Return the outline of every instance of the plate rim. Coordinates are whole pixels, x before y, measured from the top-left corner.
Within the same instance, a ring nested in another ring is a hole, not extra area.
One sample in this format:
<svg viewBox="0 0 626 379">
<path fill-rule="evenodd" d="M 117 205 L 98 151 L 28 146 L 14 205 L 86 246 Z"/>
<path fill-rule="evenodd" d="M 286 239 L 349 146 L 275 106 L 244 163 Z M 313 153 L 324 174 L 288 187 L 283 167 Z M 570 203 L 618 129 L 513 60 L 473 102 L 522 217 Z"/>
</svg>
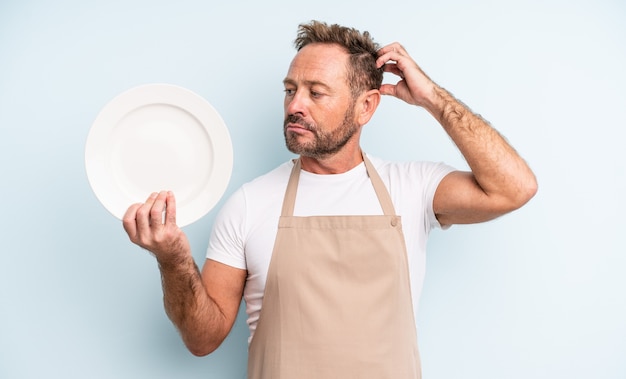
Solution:
<svg viewBox="0 0 626 379">
<path fill-rule="evenodd" d="M 113 190 L 124 192 L 117 184 L 105 185 L 97 176 L 103 176 L 103 160 L 108 159 L 102 151 L 105 147 L 100 145 L 104 134 L 112 132 L 126 115 L 140 107 L 155 104 L 172 105 L 187 112 L 197 120 L 208 136 L 212 149 L 212 161 L 219 160 L 219 164 L 213 164 L 211 174 L 193 199 L 182 206 L 177 203 L 177 226 L 183 227 L 195 222 L 210 212 L 224 195 L 231 178 L 234 158 L 231 137 L 225 122 L 217 110 L 206 99 L 187 88 L 178 85 L 166 83 L 149 83 L 135 86 L 120 93 L 107 102 L 98 113 L 91 126 L 85 142 L 84 161 L 88 182 L 97 199 L 114 217 L 121 220 L 129 206 L 137 202 L 144 202 L 149 193 L 142 199 L 129 199 L 129 204 L 116 204 L 106 192 Z M 153 191 L 167 190 L 167 188 L 153 189 Z M 206 121 L 213 118 L 211 124 Z M 211 190 L 206 189 L 210 186 Z"/>
</svg>

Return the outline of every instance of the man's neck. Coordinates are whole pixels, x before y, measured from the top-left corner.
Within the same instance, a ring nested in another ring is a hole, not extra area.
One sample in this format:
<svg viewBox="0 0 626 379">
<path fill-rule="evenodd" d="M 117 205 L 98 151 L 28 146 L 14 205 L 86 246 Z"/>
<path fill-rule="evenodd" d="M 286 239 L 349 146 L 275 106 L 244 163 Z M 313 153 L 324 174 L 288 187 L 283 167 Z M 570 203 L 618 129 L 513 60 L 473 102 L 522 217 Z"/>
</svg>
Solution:
<svg viewBox="0 0 626 379">
<path fill-rule="evenodd" d="M 302 169 L 309 172 L 317 174 L 338 174 L 346 172 L 352 169 L 358 165 L 363 161 L 363 157 L 362 152 L 359 146 L 355 148 L 344 148 L 339 152 L 330 156 L 321 158 L 317 158 L 302 156 L 300 157 Z"/>
</svg>

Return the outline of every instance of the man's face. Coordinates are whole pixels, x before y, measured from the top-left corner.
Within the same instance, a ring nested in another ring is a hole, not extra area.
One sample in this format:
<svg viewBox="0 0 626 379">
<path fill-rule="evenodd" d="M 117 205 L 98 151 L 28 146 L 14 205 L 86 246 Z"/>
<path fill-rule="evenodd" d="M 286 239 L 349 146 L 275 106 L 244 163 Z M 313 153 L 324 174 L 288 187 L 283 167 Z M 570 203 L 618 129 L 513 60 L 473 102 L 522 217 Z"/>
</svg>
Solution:
<svg viewBox="0 0 626 379">
<path fill-rule="evenodd" d="M 284 132 L 287 147 L 291 152 L 315 158 L 321 158 L 334 154 L 350 141 L 359 130 L 360 126 L 354 121 L 354 102 L 346 78 L 348 54 L 339 46 L 326 44 L 310 44 L 301 49 L 292 62 L 284 82 L 285 92 L 284 107 L 285 111 Z"/>
</svg>

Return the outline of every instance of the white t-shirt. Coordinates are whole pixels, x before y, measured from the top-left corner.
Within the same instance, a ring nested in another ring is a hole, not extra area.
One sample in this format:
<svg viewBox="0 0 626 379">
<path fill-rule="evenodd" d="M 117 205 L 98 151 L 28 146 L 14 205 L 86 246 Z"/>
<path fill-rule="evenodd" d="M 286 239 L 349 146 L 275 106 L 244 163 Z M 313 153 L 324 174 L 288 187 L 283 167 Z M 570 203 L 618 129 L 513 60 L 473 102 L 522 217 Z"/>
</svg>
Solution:
<svg viewBox="0 0 626 379">
<path fill-rule="evenodd" d="M 230 197 L 218 214 L 214 224 L 207 252 L 207 258 L 248 271 L 244 292 L 250 335 L 249 342 L 254 334 L 261 309 L 266 278 L 277 232 L 277 227 L 287 184 L 294 161 L 288 161 L 270 172 L 245 184 Z M 417 312 L 425 271 L 425 251 L 428 234 L 432 228 L 439 226 L 432 208 L 434 193 L 441 179 L 454 169 L 442 163 L 420 162 L 397 163 L 384 161 L 368 155 L 390 194 L 396 213 L 401 216 L 408 257 L 414 312 Z M 353 169 L 345 173 L 333 175 L 318 175 L 305 171 L 301 171 L 293 216 L 348 215 L 382 215 L 382 210 L 363 163 Z"/>
</svg>

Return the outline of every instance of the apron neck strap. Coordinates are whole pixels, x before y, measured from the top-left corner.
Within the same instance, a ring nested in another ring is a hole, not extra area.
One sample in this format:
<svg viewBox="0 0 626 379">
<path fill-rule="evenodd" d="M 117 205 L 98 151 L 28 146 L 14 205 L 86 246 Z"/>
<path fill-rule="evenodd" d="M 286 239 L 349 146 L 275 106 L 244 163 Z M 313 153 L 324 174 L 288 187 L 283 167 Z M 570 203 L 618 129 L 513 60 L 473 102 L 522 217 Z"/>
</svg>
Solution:
<svg viewBox="0 0 626 379">
<path fill-rule="evenodd" d="M 367 174 L 369 176 L 382 209 L 385 215 L 396 215 L 395 210 L 388 191 L 378 173 L 370 161 L 364 153 L 363 158 Z M 284 198 L 281 216 L 293 216 L 295 206 L 295 202 L 301 167 L 300 159 L 294 159 L 294 163 L 288 183 Z"/>
</svg>

